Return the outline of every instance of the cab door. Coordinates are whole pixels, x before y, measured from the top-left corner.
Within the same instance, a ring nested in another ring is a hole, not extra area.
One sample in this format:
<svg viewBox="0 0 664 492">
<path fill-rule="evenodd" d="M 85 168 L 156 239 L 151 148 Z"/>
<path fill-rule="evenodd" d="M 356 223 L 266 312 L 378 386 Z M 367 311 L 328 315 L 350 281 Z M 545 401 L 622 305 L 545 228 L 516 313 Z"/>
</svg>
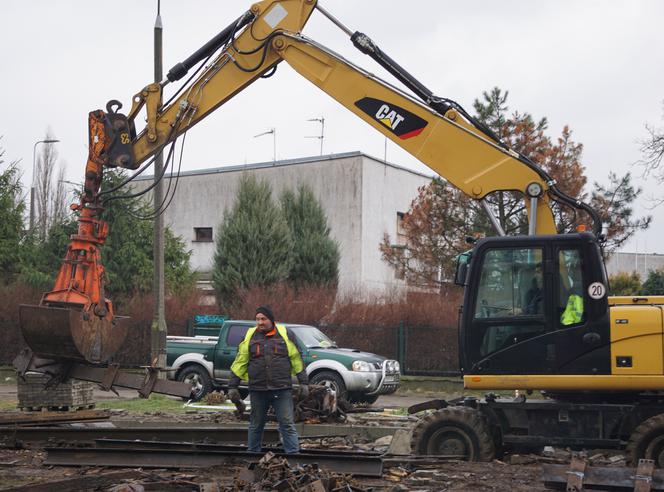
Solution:
<svg viewBox="0 0 664 492">
<path fill-rule="evenodd" d="M 550 263 L 545 246 L 528 241 L 520 245 L 512 239 L 511 244 L 507 241 L 498 242 L 496 247 L 479 250 L 480 269 L 473 268 L 471 282 L 478 286 L 465 297 L 464 308 L 469 307 L 469 311 L 464 313 L 466 329 L 464 353 L 467 366 L 463 370 L 468 374 L 548 374 L 555 368 L 555 338 L 551 321 L 552 302 L 550 294 L 552 286 Z"/>
<path fill-rule="evenodd" d="M 598 268 L 596 261 L 602 257 L 598 252 L 594 252 L 592 244 L 582 241 L 574 243 L 562 241 L 556 244 L 553 254 L 555 258 L 554 293 L 554 321 L 556 329 L 557 374 L 597 375 L 608 374 L 610 370 L 609 357 L 610 348 L 608 315 L 606 307 L 607 290 L 602 268 Z"/>
</svg>

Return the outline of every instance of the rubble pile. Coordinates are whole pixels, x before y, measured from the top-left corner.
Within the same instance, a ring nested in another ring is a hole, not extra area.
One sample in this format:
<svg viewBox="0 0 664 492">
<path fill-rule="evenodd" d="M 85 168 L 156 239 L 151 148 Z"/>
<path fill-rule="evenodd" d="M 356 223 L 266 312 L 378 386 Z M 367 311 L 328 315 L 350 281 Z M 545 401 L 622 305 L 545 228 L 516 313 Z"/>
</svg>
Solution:
<svg viewBox="0 0 664 492">
<path fill-rule="evenodd" d="M 309 396 L 305 399 L 301 399 L 296 395 L 294 398 L 294 413 L 296 422 L 316 423 L 333 422 L 344 422 L 346 419 L 346 413 L 343 408 L 343 404 L 337 401 L 337 397 L 335 392 L 326 386 L 320 385 L 310 385 Z"/>
<path fill-rule="evenodd" d="M 269 452 L 254 467 L 241 470 L 235 479 L 232 487 L 225 488 L 223 492 L 261 492 L 265 491 L 292 492 L 367 492 L 371 489 L 362 488 L 350 477 L 328 472 L 320 468 L 316 464 L 302 466 L 298 465 L 294 466 L 290 465 L 286 459 Z"/>
<path fill-rule="evenodd" d="M 560 448 L 549 446 L 545 446 L 540 454 L 512 454 L 508 456 L 506 461 L 511 465 L 546 464 L 564 464 L 569 463 L 576 457 L 585 460 L 591 465 L 596 465 L 617 467 L 626 465 L 626 460 L 624 452 L 619 450 L 595 450 L 573 451 L 568 448 Z"/>
</svg>

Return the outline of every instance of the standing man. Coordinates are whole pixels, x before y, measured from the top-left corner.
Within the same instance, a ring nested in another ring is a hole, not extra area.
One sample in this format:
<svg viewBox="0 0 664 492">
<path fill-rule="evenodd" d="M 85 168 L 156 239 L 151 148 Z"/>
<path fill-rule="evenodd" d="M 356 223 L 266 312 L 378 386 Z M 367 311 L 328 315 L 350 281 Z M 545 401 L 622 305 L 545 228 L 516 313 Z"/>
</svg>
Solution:
<svg viewBox="0 0 664 492">
<path fill-rule="evenodd" d="M 229 396 L 232 402 L 241 399 L 238 388 L 240 380 L 248 380 L 251 407 L 250 420 L 248 432 L 248 452 L 261 452 L 263 431 L 267 418 L 267 413 L 270 406 L 274 408 L 279 425 L 279 430 L 285 453 L 292 454 L 299 452 L 299 440 L 294 422 L 291 375 L 296 375 L 300 386 L 300 398 L 306 398 L 309 392 L 307 375 L 299 352 L 291 334 L 285 326 L 275 323 L 274 316 L 270 308 L 265 306 L 259 306 L 256 311 L 256 327 L 250 328 L 245 337 L 238 347 L 238 353 L 231 367 L 232 376 L 229 382 Z"/>
</svg>

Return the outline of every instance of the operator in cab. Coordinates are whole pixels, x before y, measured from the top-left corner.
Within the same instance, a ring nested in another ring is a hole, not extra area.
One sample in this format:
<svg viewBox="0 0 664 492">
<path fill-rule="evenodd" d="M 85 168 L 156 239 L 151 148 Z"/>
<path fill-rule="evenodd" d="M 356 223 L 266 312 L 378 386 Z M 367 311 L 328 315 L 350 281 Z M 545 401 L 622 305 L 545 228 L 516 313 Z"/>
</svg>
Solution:
<svg viewBox="0 0 664 492">
<path fill-rule="evenodd" d="M 256 326 L 249 329 L 243 341 L 239 344 L 237 356 L 231 367 L 232 376 L 229 382 L 229 398 L 234 402 L 241 400 L 238 387 L 241 380 L 248 380 L 251 409 L 248 433 L 248 452 L 261 452 L 263 433 L 269 407 L 274 408 L 285 453 L 294 454 L 299 452 L 299 439 L 295 425 L 292 392 L 292 376 L 296 376 L 300 386 L 300 398 L 305 398 L 309 395 L 308 378 L 301 356 L 290 334 L 285 326 L 276 323 L 271 309 L 266 306 L 261 306 L 256 309 Z"/>
<path fill-rule="evenodd" d="M 533 315 L 542 314 L 543 302 L 543 280 L 542 263 L 535 264 L 534 274 L 531 282 L 532 282 L 530 289 L 526 292 L 525 305 L 522 314 Z"/>
</svg>

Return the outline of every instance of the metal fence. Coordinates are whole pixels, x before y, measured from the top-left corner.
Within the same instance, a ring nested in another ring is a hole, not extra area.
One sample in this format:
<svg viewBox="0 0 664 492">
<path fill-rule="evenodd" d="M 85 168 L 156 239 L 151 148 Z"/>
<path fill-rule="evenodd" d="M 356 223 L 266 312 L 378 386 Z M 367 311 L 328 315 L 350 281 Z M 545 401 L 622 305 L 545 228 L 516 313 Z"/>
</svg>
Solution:
<svg viewBox="0 0 664 492">
<path fill-rule="evenodd" d="M 339 346 L 359 349 L 400 361 L 402 375 L 413 375 L 450 376 L 459 374 L 457 327 L 437 326 L 410 326 L 403 322 L 396 326 L 365 326 L 361 327 L 343 326 L 327 326 L 320 328 L 329 336 L 336 341 Z"/>
</svg>

